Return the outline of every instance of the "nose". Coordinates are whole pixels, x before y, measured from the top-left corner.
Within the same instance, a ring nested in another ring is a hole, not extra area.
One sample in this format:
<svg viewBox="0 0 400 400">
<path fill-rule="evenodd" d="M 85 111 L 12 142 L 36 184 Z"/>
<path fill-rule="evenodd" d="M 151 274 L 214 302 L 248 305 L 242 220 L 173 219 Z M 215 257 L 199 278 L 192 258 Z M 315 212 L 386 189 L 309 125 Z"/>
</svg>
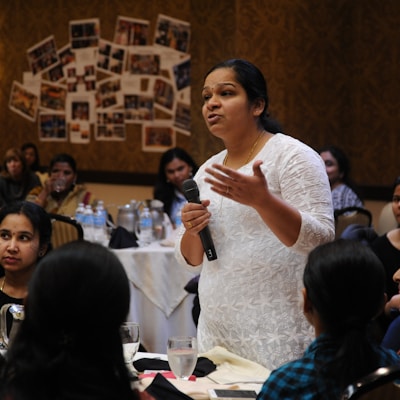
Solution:
<svg viewBox="0 0 400 400">
<path fill-rule="evenodd" d="M 16 252 L 18 250 L 17 241 L 15 237 L 11 237 L 11 238 L 8 243 L 7 250 L 11 252 Z"/>
<path fill-rule="evenodd" d="M 393 277 L 393 281 L 397 283 L 400 283 L 400 268 L 394 273 Z"/>
<path fill-rule="evenodd" d="M 212 110 L 219 107 L 220 104 L 216 96 L 214 95 L 212 95 L 207 101 L 207 108 L 210 110 Z"/>
</svg>

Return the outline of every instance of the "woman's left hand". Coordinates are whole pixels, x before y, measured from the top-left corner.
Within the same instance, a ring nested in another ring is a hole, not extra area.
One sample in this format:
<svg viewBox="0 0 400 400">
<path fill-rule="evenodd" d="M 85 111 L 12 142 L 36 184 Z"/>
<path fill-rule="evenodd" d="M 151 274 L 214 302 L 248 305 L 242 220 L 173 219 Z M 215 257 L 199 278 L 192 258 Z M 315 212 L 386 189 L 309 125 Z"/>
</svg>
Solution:
<svg viewBox="0 0 400 400">
<path fill-rule="evenodd" d="M 211 189 L 224 197 L 229 198 L 242 204 L 254 207 L 265 205 L 265 202 L 270 194 L 266 179 L 260 168 L 263 161 L 259 160 L 254 162 L 253 167 L 253 175 L 251 176 L 245 175 L 238 172 L 221 164 L 213 164 L 212 167 L 205 170 L 212 177 L 206 177 L 204 181 L 211 185 Z"/>
</svg>

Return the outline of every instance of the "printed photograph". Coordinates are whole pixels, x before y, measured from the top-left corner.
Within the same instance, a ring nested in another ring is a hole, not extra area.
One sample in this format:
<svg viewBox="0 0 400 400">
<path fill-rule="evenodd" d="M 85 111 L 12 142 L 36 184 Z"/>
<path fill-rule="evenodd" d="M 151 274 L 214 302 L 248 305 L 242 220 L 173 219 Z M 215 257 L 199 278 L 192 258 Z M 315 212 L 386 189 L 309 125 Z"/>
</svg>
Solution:
<svg viewBox="0 0 400 400">
<path fill-rule="evenodd" d="M 53 34 L 49 37 L 35 45 L 29 48 L 27 51 L 28 62 L 31 70 L 34 75 L 40 73 L 42 73 L 50 69 L 60 62 Z"/>
<path fill-rule="evenodd" d="M 189 52 L 190 38 L 190 23 L 163 15 L 159 13 L 157 20 L 154 43 L 177 51 L 187 53 Z"/>
<path fill-rule="evenodd" d="M 38 109 L 39 101 L 38 95 L 35 94 L 27 89 L 22 85 L 15 80 L 12 85 L 9 104 L 9 108 L 23 117 L 31 121 L 35 121 L 36 119 Z"/>
<path fill-rule="evenodd" d="M 67 141 L 66 121 L 65 117 L 65 113 L 53 113 L 39 112 L 38 123 L 39 141 Z"/>
</svg>

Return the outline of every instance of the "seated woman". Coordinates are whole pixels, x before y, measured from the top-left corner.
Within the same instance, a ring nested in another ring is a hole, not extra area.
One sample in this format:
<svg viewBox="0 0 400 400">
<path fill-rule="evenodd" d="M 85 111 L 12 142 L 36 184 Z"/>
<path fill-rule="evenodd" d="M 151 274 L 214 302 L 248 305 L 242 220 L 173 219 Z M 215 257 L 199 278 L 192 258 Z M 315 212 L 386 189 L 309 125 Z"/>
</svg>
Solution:
<svg viewBox="0 0 400 400">
<path fill-rule="evenodd" d="M 326 169 L 332 192 L 332 201 L 334 210 L 341 209 L 352 206 L 363 208 L 363 203 L 359 196 L 353 183 L 350 178 L 350 163 L 346 155 L 342 150 L 335 146 L 327 146 L 320 149 L 319 153 L 325 164 Z"/>
<path fill-rule="evenodd" d="M 116 256 L 106 248 L 101 245 L 83 241 L 69 243 L 52 251 L 47 257 L 40 262 L 29 284 L 29 295 L 26 302 L 25 317 L 9 350 L 0 373 L 0 399 L 48 400 L 57 399 L 128 400 L 145 398 L 150 399 L 148 395 L 131 389 L 130 379 L 125 365 L 121 338 L 119 329 L 128 314 L 130 301 L 129 283 L 124 269 Z"/>
<path fill-rule="evenodd" d="M 35 203 L 44 208 L 47 212 L 60 214 L 72 217 L 74 216 L 79 203 L 95 205 L 95 201 L 92 195 L 83 184 L 76 184 L 77 174 L 77 168 L 75 159 L 69 154 L 62 153 L 54 156 L 50 163 L 49 170 L 49 179 L 47 179 L 43 188 L 36 188 L 31 191 L 26 199 Z"/>
<path fill-rule="evenodd" d="M 169 217 L 175 229 L 176 228 L 177 222 L 177 217 L 180 218 L 180 210 L 182 206 L 186 201 L 182 191 L 182 185 L 185 180 L 190 178 L 197 172 L 198 167 L 190 155 L 186 151 L 179 147 L 175 147 L 164 152 L 160 160 L 157 181 L 154 188 L 154 198 L 164 202 L 164 210 Z"/>
<path fill-rule="evenodd" d="M 4 158 L 2 171 L 0 177 L 0 207 L 11 202 L 21 200 L 25 200 L 26 197 L 31 190 L 37 186 L 40 191 L 41 185 L 40 178 L 27 167 L 24 156 L 18 148 L 11 148 L 6 151 Z"/>
<path fill-rule="evenodd" d="M 263 386 L 257 399 L 338 399 L 345 388 L 355 380 L 383 366 L 400 365 L 400 357 L 394 352 L 384 348 L 371 339 L 369 335 L 369 324 L 382 310 L 386 301 L 385 290 L 385 273 L 382 264 L 370 248 L 357 241 L 339 239 L 319 246 L 310 252 L 303 276 L 303 310 L 307 319 L 314 329 L 316 338 L 307 349 L 302 358 L 288 363 L 273 371 Z"/>
<path fill-rule="evenodd" d="M 52 229 L 50 219 L 46 212 L 40 207 L 30 202 L 15 202 L 7 205 L 0 209 L 0 261 L 1 265 L 0 272 L 0 307 L 9 303 L 23 304 L 25 298 L 27 294 L 28 283 L 36 267 L 37 262 L 50 250 L 51 246 L 50 242 Z"/>
<path fill-rule="evenodd" d="M 43 186 L 45 181 L 48 177 L 47 168 L 41 166 L 40 161 L 39 152 L 37 147 L 34 143 L 30 142 L 26 142 L 21 146 L 21 150 L 25 159 L 27 167 L 32 171 L 36 173 L 40 180 Z"/>
</svg>

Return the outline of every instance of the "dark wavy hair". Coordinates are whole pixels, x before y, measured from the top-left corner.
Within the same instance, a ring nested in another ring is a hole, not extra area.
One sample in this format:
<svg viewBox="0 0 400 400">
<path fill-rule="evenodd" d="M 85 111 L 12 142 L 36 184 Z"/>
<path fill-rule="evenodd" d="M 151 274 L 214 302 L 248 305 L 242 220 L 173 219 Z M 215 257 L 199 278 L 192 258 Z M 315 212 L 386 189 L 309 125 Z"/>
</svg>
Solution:
<svg viewBox="0 0 400 400">
<path fill-rule="evenodd" d="M 116 255 L 106 248 L 98 244 L 84 241 L 76 241 L 64 245 L 54 250 L 41 260 L 30 281 L 25 310 L 25 317 L 8 352 L 0 381 L 2 395 L 17 399 L 43 399 L 68 398 L 91 399 L 134 399 L 123 355 L 122 343 L 119 331 L 120 326 L 126 319 L 129 309 L 130 296 L 128 279 L 124 269 Z"/>
<path fill-rule="evenodd" d="M 385 271 L 381 262 L 372 250 L 358 241 L 340 239 L 319 246 L 310 252 L 304 272 L 303 281 L 309 299 L 323 323 L 324 330 L 337 344 L 338 349 L 332 362 L 322 366 L 319 372 L 327 373 L 344 387 L 361 376 L 365 375 L 379 367 L 378 358 L 373 341 L 368 334 L 371 321 L 382 311 L 385 300 Z"/>
<path fill-rule="evenodd" d="M 153 192 L 154 198 L 159 200 L 164 203 L 164 210 L 170 217 L 171 208 L 173 201 L 175 197 L 175 187 L 172 183 L 168 182 L 165 170 L 168 163 L 175 159 L 181 160 L 187 163 L 192 169 L 192 173 L 194 176 L 198 169 L 198 166 L 188 152 L 183 149 L 179 147 L 175 147 L 168 150 L 162 154 L 159 164 L 157 179 Z"/>
<path fill-rule="evenodd" d="M 43 172 L 43 169 L 40 164 L 40 159 L 39 152 L 37 147 L 34 143 L 30 142 L 26 142 L 21 146 L 21 150 L 23 154 L 27 149 L 33 149 L 33 150 L 35 154 L 35 159 L 33 163 L 30 167 L 31 170 L 36 172 L 37 171 Z"/>
<path fill-rule="evenodd" d="M 268 110 L 269 100 L 266 81 L 264 76 L 260 70 L 255 65 L 244 59 L 229 59 L 215 65 L 204 75 L 204 81 L 210 73 L 218 69 L 225 68 L 229 68 L 234 71 L 236 80 L 244 89 L 247 95 L 248 100 L 250 104 L 253 104 L 259 100 L 263 100 L 265 104 L 264 109 L 259 117 L 259 124 L 261 128 L 271 133 L 283 132 L 281 125 L 277 121 L 270 117 Z"/>
</svg>

